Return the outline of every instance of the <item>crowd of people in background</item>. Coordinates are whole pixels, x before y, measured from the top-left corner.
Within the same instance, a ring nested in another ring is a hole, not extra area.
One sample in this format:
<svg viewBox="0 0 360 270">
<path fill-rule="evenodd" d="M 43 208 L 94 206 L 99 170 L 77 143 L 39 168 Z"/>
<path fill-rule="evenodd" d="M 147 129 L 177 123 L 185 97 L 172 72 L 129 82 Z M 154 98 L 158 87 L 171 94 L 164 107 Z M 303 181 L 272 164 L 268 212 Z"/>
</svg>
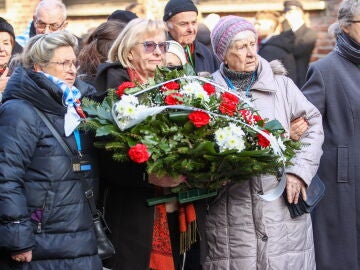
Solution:
<svg viewBox="0 0 360 270">
<path fill-rule="evenodd" d="M 360 165 L 360 147 L 358 138 L 360 49 L 360 1 L 343 0 L 339 8 L 337 20 L 329 29 L 336 39 L 335 48 L 323 59 L 310 63 L 317 39 L 316 32 L 306 24 L 304 7 L 300 0 L 283 2 L 283 11 L 259 11 L 252 20 L 233 15 L 210 14 L 199 24 L 199 10 L 193 0 L 169 0 L 165 5 L 162 20 L 142 19 L 137 5 L 115 11 L 82 39 L 68 32 L 67 7 L 59 0 L 41 0 L 34 11 L 33 19 L 24 32 L 16 36 L 12 24 L 0 17 L 0 196 L 0 269 L 47 270 L 99 270 L 104 269 L 123 270 L 278 269 L 360 269 L 358 201 Z M 187 177 L 158 176 L 146 173 L 144 164 L 114 161 L 110 152 L 94 149 L 94 135 L 77 127 L 86 116 L 80 106 L 84 97 L 100 102 L 107 96 L 107 90 L 128 81 L 145 84 L 154 79 L 156 68 L 182 69 L 188 63 L 197 75 L 209 78 L 228 89 L 253 100 L 255 108 L 262 117 L 279 120 L 291 139 L 303 144 L 286 170 L 286 197 L 282 196 L 271 202 L 266 202 L 257 196 L 277 186 L 278 176 L 263 175 L 238 184 L 231 183 L 224 186 L 215 198 L 196 201 L 184 209 L 174 201 L 149 207 L 145 202 L 150 196 L 168 194 L 169 189 L 183 183 Z M 108 236 L 115 248 L 115 256 L 102 261 L 97 254 L 97 246 L 91 211 L 86 201 L 84 185 L 93 190 L 109 230 Z M 326 194 L 314 212 L 291 219 L 286 202 L 296 204 L 300 197 L 306 198 L 306 190 L 316 173 L 325 182 Z M 197 241 L 180 247 L 179 211 L 192 211 L 196 213 Z M 87 164 L 86 171 L 76 171 L 74 165 L 80 162 Z"/>
</svg>

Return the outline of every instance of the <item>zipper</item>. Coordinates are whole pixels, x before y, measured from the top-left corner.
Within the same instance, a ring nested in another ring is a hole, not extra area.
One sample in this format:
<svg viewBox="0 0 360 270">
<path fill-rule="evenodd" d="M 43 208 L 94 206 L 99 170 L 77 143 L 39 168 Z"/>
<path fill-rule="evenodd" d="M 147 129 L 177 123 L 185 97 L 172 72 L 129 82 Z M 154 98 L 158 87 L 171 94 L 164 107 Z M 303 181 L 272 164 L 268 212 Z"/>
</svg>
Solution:
<svg viewBox="0 0 360 270">
<path fill-rule="evenodd" d="M 42 227 L 43 223 L 44 215 L 46 205 L 47 195 L 48 197 L 48 193 L 47 191 L 45 197 L 42 207 L 39 209 L 41 209 L 41 213 L 42 213 L 40 221 L 37 224 L 37 233 L 41 233 L 42 231 Z"/>
</svg>

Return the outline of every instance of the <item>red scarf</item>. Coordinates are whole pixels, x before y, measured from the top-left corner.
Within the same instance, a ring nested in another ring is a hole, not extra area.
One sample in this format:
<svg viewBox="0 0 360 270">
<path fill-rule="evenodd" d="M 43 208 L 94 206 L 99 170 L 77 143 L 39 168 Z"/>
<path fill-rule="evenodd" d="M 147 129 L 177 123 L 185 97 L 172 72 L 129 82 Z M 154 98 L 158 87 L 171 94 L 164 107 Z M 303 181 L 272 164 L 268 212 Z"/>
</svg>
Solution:
<svg viewBox="0 0 360 270">
<path fill-rule="evenodd" d="M 136 83 L 143 84 L 144 82 L 140 77 L 138 73 L 133 69 L 131 68 L 127 68 L 127 71 L 129 75 L 130 81 Z"/>
<path fill-rule="evenodd" d="M 171 245 L 170 234 L 167 218 L 166 205 L 164 204 L 159 204 L 155 206 L 154 221 L 152 244 L 152 248 L 150 256 L 150 263 L 149 265 L 150 269 L 159 270 L 175 270 L 175 268 Z M 196 240 L 196 213 L 193 204 L 189 203 L 190 204 L 183 205 L 179 207 L 179 220 L 180 242 L 180 254 L 185 253 Z M 128 68 L 127 71 L 131 82 L 144 83 L 138 74 L 134 69 Z"/>
<path fill-rule="evenodd" d="M 150 269 L 159 270 L 175 270 L 174 261 L 172 251 L 169 228 L 168 226 L 166 208 L 165 204 L 160 204 L 155 206 L 155 213 L 153 235 L 151 256 L 150 257 Z M 180 242 L 180 254 L 185 253 L 196 240 L 196 216 L 193 204 L 189 203 L 179 207 L 179 220 Z"/>
</svg>

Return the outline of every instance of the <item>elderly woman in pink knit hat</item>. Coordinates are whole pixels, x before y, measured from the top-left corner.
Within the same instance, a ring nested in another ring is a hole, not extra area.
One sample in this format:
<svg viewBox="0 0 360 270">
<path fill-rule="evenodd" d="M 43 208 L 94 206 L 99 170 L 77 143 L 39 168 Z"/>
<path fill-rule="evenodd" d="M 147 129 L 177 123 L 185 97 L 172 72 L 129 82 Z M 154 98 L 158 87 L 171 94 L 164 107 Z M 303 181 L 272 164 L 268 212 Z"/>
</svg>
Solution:
<svg viewBox="0 0 360 270">
<path fill-rule="evenodd" d="M 295 218 L 291 218 L 286 202 L 298 204 L 300 194 L 306 200 L 306 190 L 317 170 L 322 152 L 321 148 L 323 141 L 322 119 L 320 113 L 304 96 L 291 79 L 285 76 L 285 70 L 279 61 L 269 63 L 257 54 L 257 35 L 253 24 L 243 18 L 235 16 L 226 16 L 221 18 L 211 33 L 212 46 L 215 54 L 222 63 L 218 71 L 213 74 L 213 78 L 219 83 L 242 96 L 248 96 L 262 117 L 271 120 L 276 118 L 289 133 L 291 121 L 301 116 L 306 118 L 309 125 L 307 131 L 301 136 L 300 141 L 305 144 L 297 153 L 292 161 L 292 165 L 285 168 L 286 178 L 286 189 L 287 196 L 274 196 L 273 200 L 266 201 L 258 195 L 267 193 L 277 187 L 278 183 L 277 177 L 273 175 L 263 175 L 259 177 L 254 177 L 241 183 L 232 183 L 225 186 L 218 196 L 209 206 L 205 224 L 205 241 L 207 241 L 207 255 L 203 264 L 203 269 L 235 269 L 239 270 L 266 269 L 290 269 L 297 270 L 304 269 L 308 270 L 315 269 L 315 262 L 311 219 L 309 214 L 304 214 Z"/>
</svg>

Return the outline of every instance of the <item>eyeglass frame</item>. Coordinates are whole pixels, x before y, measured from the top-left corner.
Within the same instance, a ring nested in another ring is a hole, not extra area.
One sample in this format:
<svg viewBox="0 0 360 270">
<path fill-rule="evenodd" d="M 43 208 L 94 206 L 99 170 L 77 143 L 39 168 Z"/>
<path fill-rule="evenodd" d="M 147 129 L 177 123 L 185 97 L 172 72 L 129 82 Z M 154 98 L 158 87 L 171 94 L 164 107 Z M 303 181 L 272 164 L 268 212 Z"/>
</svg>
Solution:
<svg viewBox="0 0 360 270">
<path fill-rule="evenodd" d="M 168 51 L 170 44 L 166 41 L 158 43 L 157 43 L 153 41 L 146 41 L 142 42 L 138 42 L 135 44 L 142 44 L 145 52 L 148 53 L 153 53 L 158 47 L 162 54 L 164 54 Z M 164 50 L 161 49 L 160 45 L 162 45 L 165 44 Z M 152 47 L 148 47 L 147 44 L 150 45 L 152 45 Z"/>
<path fill-rule="evenodd" d="M 63 67 L 63 71 L 67 71 L 71 69 L 73 65 L 76 69 L 77 70 L 78 68 L 77 63 L 76 61 L 66 60 L 62 62 L 54 61 L 50 61 L 46 63 L 53 64 L 62 65 Z"/>
<path fill-rule="evenodd" d="M 48 24 L 43 22 L 39 23 L 37 19 L 35 22 L 34 22 L 37 27 L 42 30 L 45 30 L 47 26 L 52 31 L 56 31 L 60 29 L 64 24 L 66 20 L 66 19 L 58 26 L 57 27 L 57 23 Z M 44 25 L 44 27 L 39 25 L 39 24 Z"/>
</svg>

